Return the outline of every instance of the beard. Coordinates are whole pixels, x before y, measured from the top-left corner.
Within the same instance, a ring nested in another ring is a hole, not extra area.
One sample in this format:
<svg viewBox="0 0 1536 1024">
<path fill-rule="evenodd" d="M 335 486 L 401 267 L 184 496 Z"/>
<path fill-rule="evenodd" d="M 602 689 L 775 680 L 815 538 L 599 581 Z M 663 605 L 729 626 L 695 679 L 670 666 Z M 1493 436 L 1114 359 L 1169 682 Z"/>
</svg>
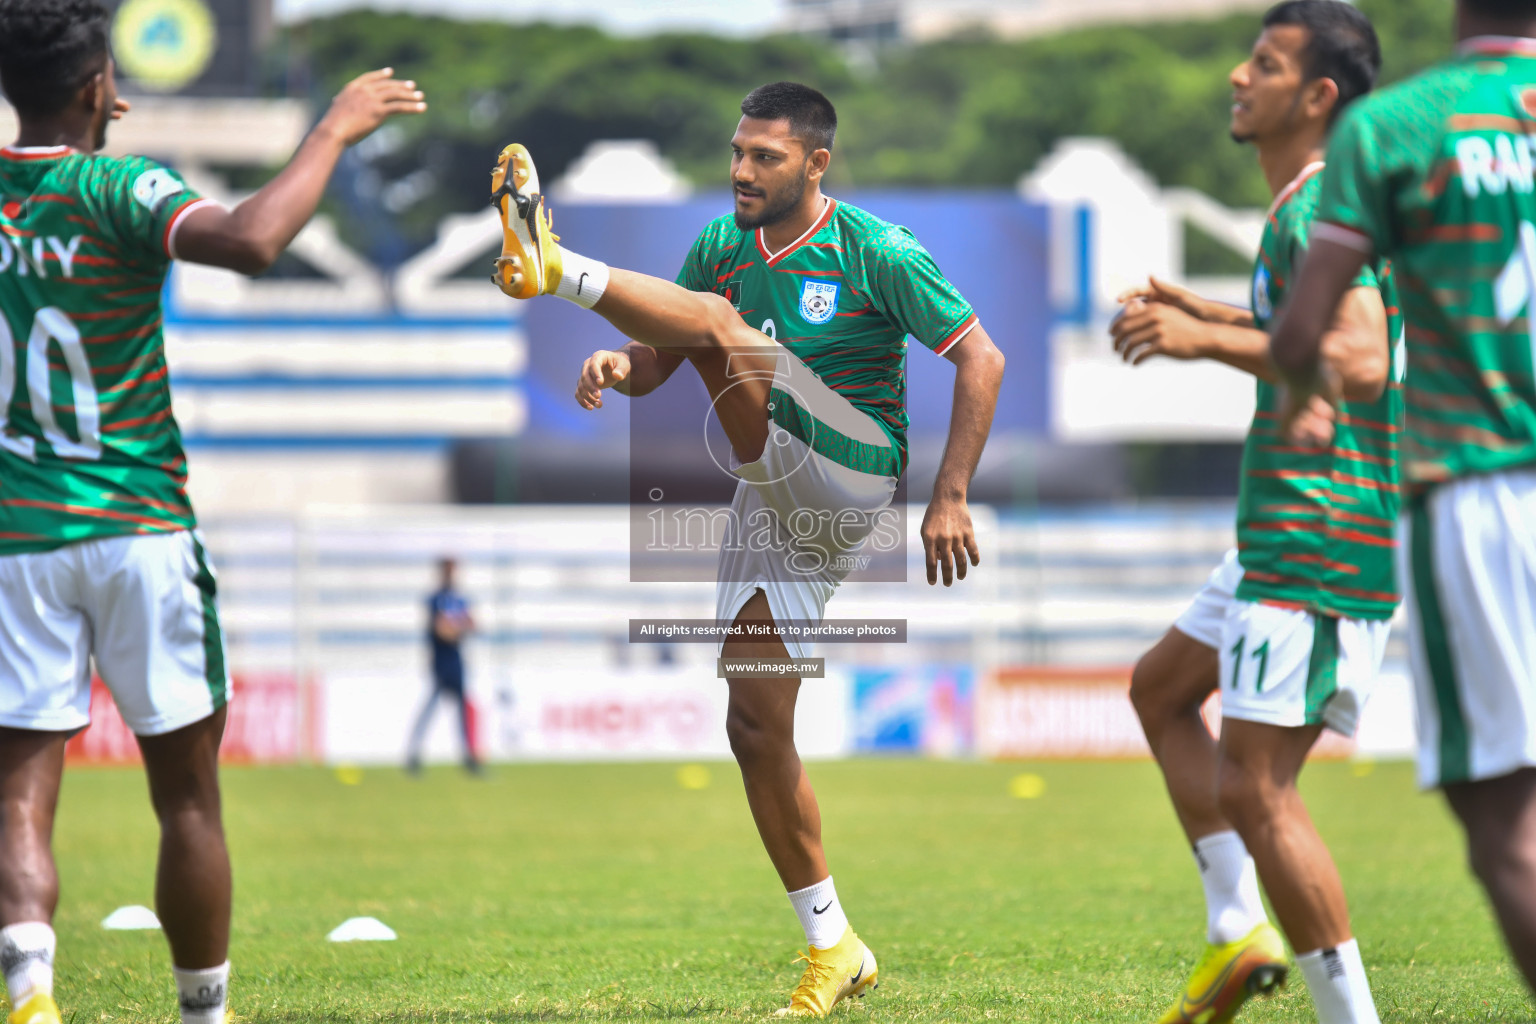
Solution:
<svg viewBox="0 0 1536 1024">
<path fill-rule="evenodd" d="M 755 215 L 744 214 L 738 210 L 734 214 L 735 223 L 740 230 L 749 230 L 772 225 L 782 220 L 791 213 L 803 198 L 807 183 L 807 178 L 803 173 L 800 177 L 776 194 L 764 193 L 762 209 Z"/>
</svg>

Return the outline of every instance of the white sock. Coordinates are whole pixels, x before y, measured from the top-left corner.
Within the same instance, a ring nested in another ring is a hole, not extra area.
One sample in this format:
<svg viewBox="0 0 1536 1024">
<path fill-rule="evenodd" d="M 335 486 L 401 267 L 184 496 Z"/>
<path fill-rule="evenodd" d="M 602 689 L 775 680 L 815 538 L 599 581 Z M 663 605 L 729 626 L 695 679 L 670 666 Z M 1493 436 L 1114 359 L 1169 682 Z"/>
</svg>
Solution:
<svg viewBox="0 0 1536 1024">
<path fill-rule="evenodd" d="M 1356 940 L 1352 938 L 1333 949 L 1323 949 L 1300 955 L 1296 958 L 1313 1000 L 1320 1024 L 1379 1024 L 1379 1018 L 1371 996 L 1369 983 L 1364 970 Z"/>
<path fill-rule="evenodd" d="M 1194 855 L 1198 865 L 1207 905 L 1208 941 L 1214 944 L 1226 944 L 1246 936 L 1253 928 L 1268 919 L 1260 895 L 1255 864 L 1238 834 L 1230 830 L 1205 836 L 1194 843 Z"/>
<path fill-rule="evenodd" d="M 561 247 L 562 275 L 554 294 L 590 310 L 602 296 L 610 279 L 610 268 L 605 264 Z"/>
<path fill-rule="evenodd" d="M 828 876 L 825 880 L 812 886 L 787 894 L 803 927 L 808 944 L 819 949 L 831 948 L 841 939 L 848 926 L 848 920 L 838 899 L 832 877 Z"/>
<path fill-rule="evenodd" d="M 220 966 L 206 969 L 190 969 L 172 968 L 179 997 L 182 1024 L 223 1024 L 226 1008 L 230 966 L 227 962 Z"/>
<path fill-rule="evenodd" d="M 53 966 L 56 947 L 56 936 L 50 925 L 43 922 L 23 922 L 0 928 L 0 967 L 3 971 L 9 998 L 13 1007 L 18 1007 L 27 999 L 38 993 L 51 995 L 53 988 Z"/>
</svg>

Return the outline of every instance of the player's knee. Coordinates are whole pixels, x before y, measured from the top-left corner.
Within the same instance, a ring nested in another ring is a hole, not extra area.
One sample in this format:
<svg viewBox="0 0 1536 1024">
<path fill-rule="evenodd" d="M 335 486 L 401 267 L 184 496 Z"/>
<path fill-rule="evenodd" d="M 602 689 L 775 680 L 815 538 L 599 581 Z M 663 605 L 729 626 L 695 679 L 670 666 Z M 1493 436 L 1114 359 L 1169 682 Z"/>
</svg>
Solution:
<svg viewBox="0 0 1536 1024">
<path fill-rule="evenodd" d="M 1219 763 L 1217 778 L 1217 800 L 1219 812 L 1242 833 L 1251 825 L 1255 825 L 1275 814 L 1281 796 L 1271 779 L 1239 761 L 1224 756 Z"/>
<path fill-rule="evenodd" d="M 151 783 L 151 802 L 156 815 L 163 825 L 172 822 L 219 822 L 221 814 L 221 800 L 216 776 L 210 777 L 189 767 L 185 772 L 160 772 Z"/>
<path fill-rule="evenodd" d="M 732 303 L 722 296 L 710 293 L 700 293 L 705 303 L 706 312 L 703 325 L 704 343 L 710 347 L 717 348 L 730 347 L 739 341 L 740 333 L 747 328 Z"/>
<path fill-rule="evenodd" d="M 1157 731 L 1169 712 L 1166 689 L 1162 684 L 1161 675 L 1151 666 L 1149 656 L 1143 656 L 1137 663 L 1132 672 L 1129 697 L 1135 711 L 1150 739 L 1153 733 Z"/>
<path fill-rule="evenodd" d="M 1505 822 L 1484 822 L 1478 827 L 1468 831 L 1468 861 L 1473 873 L 1492 894 L 1512 889 L 1528 893 L 1536 882 L 1536 849 Z"/>
<path fill-rule="evenodd" d="M 736 705 L 732 705 L 726 715 L 726 733 L 732 751 L 738 763 L 744 767 L 770 760 L 777 756 L 787 739 L 779 728 L 757 715 Z"/>
</svg>

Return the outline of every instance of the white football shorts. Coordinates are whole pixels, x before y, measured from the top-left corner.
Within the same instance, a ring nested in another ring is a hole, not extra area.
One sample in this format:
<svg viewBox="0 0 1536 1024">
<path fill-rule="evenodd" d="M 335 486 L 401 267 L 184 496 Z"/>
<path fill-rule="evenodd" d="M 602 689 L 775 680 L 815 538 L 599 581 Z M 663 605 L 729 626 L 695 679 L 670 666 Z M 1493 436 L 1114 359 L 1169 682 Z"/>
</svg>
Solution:
<svg viewBox="0 0 1536 1024">
<path fill-rule="evenodd" d="M 1440 486 L 1410 509 L 1397 552 L 1409 619 L 1409 647 L 1417 701 L 1419 782 L 1424 788 L 1495 778 L 1536 764 L 1536 468 L 1463 478 Z"/>
<path fill-rule="evenodd" d="M 740 479 L 732 504 L 732 527 L 721 550 L 718 564 L 716 620 L 728 626 L 756 591 L 763 590 L 776 624 L 820 624 L 832 593 L 858 564 L 857 553 L 867 542 L 898 546 L 905 543 L 905 532 L 891 507 L 897 486 L 895 445 L 877 420 L 825 385 L 801 360 L 781 346 L 774 376 L 773 402 L 788 401 L 796 433 L 771 423 L 769 439 L 759 460 L 744 465 L 731 454 L 730 469 Z M 811 643 L 788 635 L 784 639 L 790 657 L 808 658 Z M 850 468 L 849 462 L 873 471 Z"/>
<path fill-rule="evenodd" d="M 1361 712 L 1374 687 L 1385 652 L 1390 621 L 1337 618 L 1259 602 L 1233 600 L 1229 606 L 1219 649 L 1222 717 L 1290 728 L 1321 724 L 1348 737 L 1355 733 Z"/>
<path fill-rule="evenodd" d="M 1180 632 L 1201 644 L 1214 650 L 1219 648 L 1228 609 L 1242 580 L 1244 571 L 1240 563 L 1238 550 L 1234 547 L 1227 552 L 1222 561 L 1211 573 L 1207 581 L 1197 593 L 1186 610 L 1176 619 L 1174 625 Z"/>
<path fill-rule="evenodd" d="M 180 532 L 122 536 L 78 542 L 46 552 L 0 556 L 0 726 L 39 731 L 75 731 L 89 724 L 91 658 L 130 730 L 143 737 L 167 733 L 202 720 L 225 704 L 229 692 L 213 570 L 195 532 Z"/>
</svg>

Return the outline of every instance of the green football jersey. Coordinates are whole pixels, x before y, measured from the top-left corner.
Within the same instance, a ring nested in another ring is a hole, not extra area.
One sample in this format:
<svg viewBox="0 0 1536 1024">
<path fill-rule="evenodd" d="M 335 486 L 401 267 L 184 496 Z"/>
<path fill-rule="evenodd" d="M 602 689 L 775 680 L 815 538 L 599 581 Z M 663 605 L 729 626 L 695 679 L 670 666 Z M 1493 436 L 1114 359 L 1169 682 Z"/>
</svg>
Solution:
<svg viewBox="0 0 1536 1024">
<path fill-rule="evenodd" d="M 142 158 L 107 158 L 58 147 L 43 149 L 0 149 L 0 555 L 47 550 L 73 542 L 116 535 L 183 530 L 196 523 L 185 492 L 186 462 L 168 388 L 162 329 L 161 293 L 170 261 L 175 226 L 201 199 L 173 172 Z"/>
<path fill-rule="evenodd" d="M 1318 236 L 1392 259 L 1408 325 L 1407 413 L 1402 455 L 1406 480 L 1415 490 L 1458 477 L 1536 464 L 1536 381 L 1533 377 L 1532 291 L 1536 284 L 1536 140 L 1536 39 L 1485 38 L 1466 41 L 1457 56 L 1360 102 L 1345 116 L 1328 150 L 1329 165 L 1318 215 Z"/>
<path fill-rule="evenodd" d="M 1299 607 L 1317 614 L 1356 619 L 1390 619 L 1399 599 L 1393 561 L 1395 525 L 1399 509 L 1398 437 L 1402 422 L 1403 327 L 1391 267 L 1385 264 L 1364 269 L 1355 286 L 1379 288 L 1387 314 L 1391 370 L 1383 395 L 1373 402 L 1347 402 L 1337 420 L 1334 444 L 1323 449 L 1295 445 L 1279 432 L 1280 390 L 1262 380 L 1257 383 L 1257 409 L 1243 452 L 1237 531 L 1243 579 L 1237 591 L 1238 599 Z M 1267 330 L 1303 258 L 1323 181 L 1322 164 L 1315 164 L 1277 198 L 1264 229 L 1253 281 L 1253 311 L 1256 327 Z"/>
<path fill-rule="evenodd" d="M 891 439 L 894 451 L 858 443 L 822 424 L 808 425 L 809 412 L 777 388 L 772 395 L 772 418 L 777 425 L 841 464 L 863 472 L 900 476 L 907 459 L 904 355 L 907 334 L 942 355 L 976 325 L 976 314 L 912 234 L 851 205 L 830 199 L 821 215 L 800 239 L 776 253 L 768 251 L 761 229 L 743 231 L 729 214 L 712 222 L 695 242 L 676 281 L 686 289 L 719 293 L 731 301 L 747 324 L 778 341 L 802 361 L 831 389 L 877 420 Z"/>
</svg>

